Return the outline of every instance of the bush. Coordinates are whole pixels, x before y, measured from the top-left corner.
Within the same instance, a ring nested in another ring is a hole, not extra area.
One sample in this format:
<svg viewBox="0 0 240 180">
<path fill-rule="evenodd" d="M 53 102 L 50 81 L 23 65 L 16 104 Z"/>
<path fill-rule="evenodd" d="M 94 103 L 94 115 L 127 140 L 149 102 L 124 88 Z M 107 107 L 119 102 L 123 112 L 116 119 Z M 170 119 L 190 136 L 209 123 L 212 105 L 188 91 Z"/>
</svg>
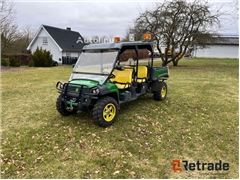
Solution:
<svg viewBox="0 0 240 180">
<path fill-rule="evenodd" d="M 29 68 L 30 67 L 34 67 L 34 61 L 32 60 L 31 59 L 28 63 Z"/>
<path fill-rule="evenodd" d="M 32 58 L 35 67 L 51 67 L 52 65 L 52 56 L 50 52 L 51 51 L 44 50 L 41 48 L 37 47 L 36 51 L 33 53 Z"/>
<path fill-rule="evenodd" d="M 1 61 L 1 65 L 4 66 L 9 66 L 10 64 L 10 62 L 8 58 L 2 58 Z"/>
<path fill-rule="evenodd" d="M 4 58 L 12 59 L 10 58 L 15 58 L 20 64 L 21 65 L 28 65 L 29 61 L 32 59 L 31 54 L 16 53 L 9 53 L 11 54 L 6 54 L 5 53 Z"/>
<path fill-rule="evenodd" d="M 15 67 L 20 67 L 20 63 L 16 60 L 17 59 L 13 57 L 11 58 L 10 59 L 10 66 Z"/>
</svg>

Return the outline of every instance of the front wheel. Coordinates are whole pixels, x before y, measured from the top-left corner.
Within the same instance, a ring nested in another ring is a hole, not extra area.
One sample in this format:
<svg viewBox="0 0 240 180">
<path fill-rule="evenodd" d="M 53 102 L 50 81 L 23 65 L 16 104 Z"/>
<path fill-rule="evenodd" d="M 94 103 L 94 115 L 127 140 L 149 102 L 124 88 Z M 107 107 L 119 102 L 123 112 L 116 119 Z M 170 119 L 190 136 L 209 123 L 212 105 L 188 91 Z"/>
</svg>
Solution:
<svg viewBox="0 0 240 180">
<path fill-rule="evenodd" d="M 154 99 L 157 101 L 162 101 L 166 99 L 167 95 L 167 84 L 164 82 L 160 82 L 160 87 L 158 91 L 153 92 Z"/>
<path fill-rule="evenodd" d="M 105 127 L 112 125 L 116 120 L 119 109 L 119 106 L 117 102 L 114 98 L 110 97 L 104 97 L 100 99 L 99 99 L 94 106 L 93 111 L 93 119 L 94 123 L 95 123 L 100 126 Z"/>
<path fill-rule="evenodd" d="M 68 107 L 66 107 L 64 102 L 62 100 L 61 95 L 57 98 L 56 107 L 57 109 L 60 114 L 64 116 L 69 116 L 69 115 L 77 113 L 77 110 L 73 109 L 72 110 Z"/>
</svg>

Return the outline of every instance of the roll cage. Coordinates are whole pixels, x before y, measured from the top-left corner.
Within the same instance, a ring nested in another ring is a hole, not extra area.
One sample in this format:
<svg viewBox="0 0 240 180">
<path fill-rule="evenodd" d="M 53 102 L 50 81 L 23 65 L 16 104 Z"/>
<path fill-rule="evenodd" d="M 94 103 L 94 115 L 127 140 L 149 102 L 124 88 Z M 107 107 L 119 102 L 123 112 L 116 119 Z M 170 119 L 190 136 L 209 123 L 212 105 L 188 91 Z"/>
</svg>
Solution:
<svg viewBox="0 0 240 180">
<path fill-rule="evenodd" d="M 116 57 L 114 61 L 115 61 L 114 64 L 116 65 L 120 65 L 120 55 L 127 50 L 134 50 L 136 54 L 136 58 L 134 59 L 136 62 L 135 67 L 135 72 L 136 76 L 138 74 L 139 60 L 139 50 L 143 49 L 147 49 L 151 54 L 150 56 L 150 60 L 148 62 L 148 67 L 151 67 L 149 68 L 150 70 L 152 66 L 153 68 L 153 44 L 150 42 L 146 42 L 139 41 L 135 42 L 123 42 L 111 43 L 97 44 L 93 44 L 87 45 L 83 47 L 83 52 L 94 51 L 94 50 L 101 51 L 101 50 L 104 51 L 109 50 L 109 51 L 113 50 L 117 50 L 118 52 Z M 104 84 L 110 78 L 114 70 L 114 68 L 112 68 L 108 78 L 102 83 Z M 148 73 L 151 74 L 151 72 Z"/>
</svg>

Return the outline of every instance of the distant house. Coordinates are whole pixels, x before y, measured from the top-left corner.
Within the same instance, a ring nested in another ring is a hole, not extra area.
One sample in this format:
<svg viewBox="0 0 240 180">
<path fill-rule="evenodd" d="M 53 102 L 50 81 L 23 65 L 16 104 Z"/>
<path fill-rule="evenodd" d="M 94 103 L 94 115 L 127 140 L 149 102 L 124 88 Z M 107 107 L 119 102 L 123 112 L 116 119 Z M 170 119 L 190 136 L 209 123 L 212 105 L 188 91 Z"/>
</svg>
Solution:
<svg viewBox="0 0 240 180">
<path fill-rule="evenodd" d="M 62 29 L 45 25 L 41 25 L 35 36 L 27 48 L 27 50 L 29 50 L 33 53 L 37 48 L 38 47 L 50 51 L 53 56 L 53 60 L 57 62 L 59 64 L 72 64 L 76 62 L 78 58 L 82 51 L 83 46 L 85 45 L 83 37 L 78 32 L 70 30 L 72 29 L 70 28 Z"/>
<path fill-rule="evenodd" d="M 204 49 L 198 48 L 193 52 L 193 57 L 197 57 L 212 58 L 239 58 L 239 37 L 229 36 L 225 36 L 220 39 L 212 43 L 208 43 L 208 46 L 205 48 Z"/>
</svg>

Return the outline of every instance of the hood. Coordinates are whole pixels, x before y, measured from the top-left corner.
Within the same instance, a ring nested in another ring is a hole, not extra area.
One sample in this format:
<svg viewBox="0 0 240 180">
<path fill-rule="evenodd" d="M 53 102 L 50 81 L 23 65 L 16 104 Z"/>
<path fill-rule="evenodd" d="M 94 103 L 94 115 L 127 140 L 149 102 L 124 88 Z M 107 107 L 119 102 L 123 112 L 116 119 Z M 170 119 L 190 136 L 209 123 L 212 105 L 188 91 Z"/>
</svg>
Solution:
<svg viewBox="0 0 240 180">
<path fill-rule="evenodd" d="M 77 80 L 72 80 L 68 83 L 70 84 L 85 85 L 89 87 L 90 88 L 91 88 L 98 85 L 99 83 L 99 82 L 92 80 L 87 80 L 75 79 Z"/>
</svg>

